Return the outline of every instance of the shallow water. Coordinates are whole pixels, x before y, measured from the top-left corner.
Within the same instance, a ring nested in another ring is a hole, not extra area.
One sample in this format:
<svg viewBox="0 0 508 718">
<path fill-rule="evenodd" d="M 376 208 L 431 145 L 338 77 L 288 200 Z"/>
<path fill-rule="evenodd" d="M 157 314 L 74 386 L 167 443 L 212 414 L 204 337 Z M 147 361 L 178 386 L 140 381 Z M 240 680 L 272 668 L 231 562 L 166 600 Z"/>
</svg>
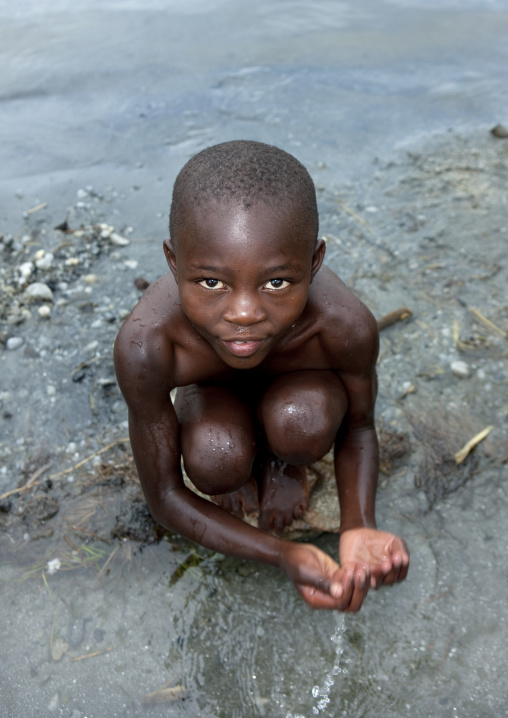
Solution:
<svg viewBox="0 0 508 718">
<path fill-rule="evenodd" d="M 4 714 L 12 718 L 46 715 L 98 718 L 103 716 L 312 717 L 318 702 L 311 689 L 324 686 L 339 657 L 332 636 L 343 625 L 339 668 L 320 716 L 359 718 L 403 716 L 494 718 L 508 714 L 508 694 L 504 673 L 508 617 L 506 559 L 508 528 L 506 465 L 494 451 L 506 442 L 508 403 L 505 343 L 493 340 L 471 356 L 472 378 L 461 383 L 449 373 L 449 362 L 457 356 L 452 334 L 453 319 L 472 332 L 464 307 L 477 304 L 499 324 L 506 306 L 506 150 L 489 144 L 489 127 L 507 121 L 506 88 L 508 9 L 507 2 L 341 2 L 263 1 L 247 6 L 231 1 L 138 0 L 58 2 L 0 2 L 0 51 L 5 72 L 0 75 L 0 137 L 5 145 L 0 170 L 2 233 L 31 234 L 43 245 L 59 242 L 52 228 L 69 213 L 73 226 L 99 216 L 122 230 L 132 225 L 131 244 L 115 258 L 102 255 L 92 269 L 99 277 L 90 295 L 83 281 L 73 279 L 64 305 L 46 325 L 33 319 L 18 330 L 39 357 L 1 350 L 2 403 L 0 492 L 15 488 L 27 457 L 44 448 L 57 472 L 125 433 L 125 410 L 114 386 L 105 391 L 98 382 L 113 372 L 109 348 L 119 325 L 119 308 L 129 309 L 138 295 L 131 282 L 140 273 L 151 279 L 164 271 L 159 241 L 165 236 L 171 183 L 183 162 L 204 145 L 243 136 L 279 144 L 309 166 L 319 190 L 323 233 L 329 234 L 327 262 L 353 286 L 378 316 L 406 303 L 417 313 L 416 321 L 383 337 L 378 414 L 387 424 L 410 431 L 399 402 L 406 380 L 419 388 L 404 401 L 417 413 L 424 406 L 470 414 L 475 428 L 496 424 L 491 454 L 481 452 L 474 479 L 429 510 L 422 492 L 413 488 L 423 449 L 413 441 L 413 454 L 393 476 L 383 479 L 379 495 L 379 524 L 405 536 L 413 562 L 405 585 L 370 594 L 361 612 L 353 617 L 311 612 L 276 570 L 196 551 L 177 538 L 142 548 L 135 542 L 78 540 L 64 511 L 67 476 L 61 483 L 62 509 L 47 525 L 58 526 L 52 539 L 12 533 L 0 567 L 2 600 L 0 693 Z M 82 523 L 92 506 L 99 515 L 96 531 L 107 535 L 122 509 L 93 485 L 79 508 Z M 185 687 L 185 698 L 146 707 L 147 696 L 164 685 Z M 74 384 L 70 374 L 85 360 L 95 360 L 83 381 Z M 337 538 L 324 535 L 316 543 L 335 555 Z M 76 192 L 90 185 L 103 199 L 87 191 L 79 208 Z M 47 561 L 58 558 L 63 564 L 55 574 L 49 573 Z M 41 201 L 48 207 L 28 217 L 22 214 Z M 60 529 L 75 547 L 55 540 Z M 92 315 L 77 308 L 93 299 Z M 420 166 L 417 154 L 434 164 Z M 139 266 L 125 267 L 125 257 Z"/>
</svg>

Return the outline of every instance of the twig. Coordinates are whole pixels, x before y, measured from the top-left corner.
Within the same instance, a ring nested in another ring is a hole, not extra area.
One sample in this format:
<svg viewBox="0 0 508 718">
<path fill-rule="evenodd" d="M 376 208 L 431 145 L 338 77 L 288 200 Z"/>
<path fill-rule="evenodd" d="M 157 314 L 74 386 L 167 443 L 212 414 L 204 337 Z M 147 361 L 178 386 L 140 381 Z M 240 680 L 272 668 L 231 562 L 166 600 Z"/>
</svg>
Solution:
<svg viewBox="0 0 508 718">
<path fill-rule="evenodd" d="M 130 442 L 129 436 L 116 440 L 99 450 L 90 455 L 73 466 L 49 476 L 47 480 L 53 480 L 74 471 L 98 456 L 104 453 L 119 444 Z M 28 487 L 24 486 L 19 488 L 11 490 L 1 495 L 0 496 L 0 501 L 12 495 L 25 491 Z M 40 481 L 34 481 L 29 488 L 33 488 L 43 482 L 39 480 Z"/>
<path fill-rule="evenodd" d="M 100 541 L 109 544 L 112 542 L 107 538 L 103 537 L 93 532 L 88 529 L 76 525 L 72 525 L 71 528 L 74 531 L 80 533 L 85 533 Z"/>
<path fill-rule="evenodd" d="M 97 580 L 101 576 L 111 562 L 113 558 L 116 554 L 120 547 L 120 544 L 117 544 L 104 564 L 97 575 Z"/>
<path fill-rule="evenodd" d="M 152 693 L 146 694 L 142 700 L 143 707 L 149 707 L 181 699 L 185 696 L 185 689 L 182 685 L 178 685 L 170 687 L 169 688 L 167 683 L 160 688 Z"/>
<path fill-rule="evenodd" d="M 457 320 L 454 320 L 453 329 L 453 335 L 454 341 L 459 351 L 464 351 L 465 347 L 464 343 L 460 341 L 460 335 L 459 324 Z"/>
<path fill-rule="evenodd" d="M 492 425 L 490 425 L 470 439 L 454 456 L 455 462 L 457 465 L 463 462 L 472 450 L 474 448 L 482 441 L 483 441 L 490 432 L 495 427 Z"/>
<path fill-rule="evenodd" d="M 47 207 L 47 204 L 48 203 L 44 202 L 40 204 L 28 210 L 27 209 L 26 215 L 30 215 L 39 211 Z"/>
<path fill-rule="evenodd" d="M 89 658 L 98 656 L 109 652 L 115 649 L 115 646 L 110 646 L 110 647 L 87 654 L 80 656 L 72 658 L 72 662 L 75 662 L 83 660 Z"/>
<path fill-rule="evenodd" d="M 341 200 L 337 199 L 337 203 L 349 214 L 373 233 L 373 230 L 370 224 L 350 208 Z"/>
<path fill-rule="evenodd" d="M 76 367 L 74 368 L 70 374 L 70 376 L 74 375 L 77 372 L 93 363 L 101 360 L 105 358 L 101 354 L 101 356 L 94 357 L 84 361 Z"/>
<path fill-rule="evenodd" d="M 393 311 L 382 317 L 377 322 L 379 331 L 380 331 L 400 321 L 410 318 L 412 315 L 412 311 L 405 307 Z"/>
<path fill-rule="evenodd" d="M 475 317 L 479 321 L 488 329 L 495 334 L 503 338 L 507 338 L 508 336 L 507 332 L 503 330 L 496 325 L 488 319 L 476 309 L 470 306 L 469 310 Z"/>
<path fill-rule="evenodd" d="M 23 488 L 28 489 L 32 487 L 39 478 L 43 474 L 52 466 L 51 461 L 35 471 Z"/>
</svg>

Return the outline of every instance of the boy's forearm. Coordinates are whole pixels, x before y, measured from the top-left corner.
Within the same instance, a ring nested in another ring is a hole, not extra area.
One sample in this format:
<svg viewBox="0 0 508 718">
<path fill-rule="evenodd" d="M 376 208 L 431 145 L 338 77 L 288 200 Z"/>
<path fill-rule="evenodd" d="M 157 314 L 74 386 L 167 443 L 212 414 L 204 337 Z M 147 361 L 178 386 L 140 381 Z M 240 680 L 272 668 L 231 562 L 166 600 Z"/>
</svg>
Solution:
<svg viewBox="0 0 508 718">
<path fill-rule="evenodd" d="M 287 541 L 265 533 L 230 514 L 215 504 L 195 494 L 184 486 L 173 489 L 164 497 L 155 502 L 149 502 L 150 509 L 156 521 L 166 528 L 179 534 L 211 550 L 240 558 L 254 560 L 275 566 L 280 566 L 281 553 Z"/>
<path fill-rule="evenodd" d="M 335 470 L 341 514 L 340 533 L 348 529 L 362 527 L 376 528 L 375 511 L 375 506 L 379 461 L 379 453 L 377 436 L 374 426 L 364 429 L 348 432 L 341 441 L 337 443 L 335 455 Z"/>
</svg>

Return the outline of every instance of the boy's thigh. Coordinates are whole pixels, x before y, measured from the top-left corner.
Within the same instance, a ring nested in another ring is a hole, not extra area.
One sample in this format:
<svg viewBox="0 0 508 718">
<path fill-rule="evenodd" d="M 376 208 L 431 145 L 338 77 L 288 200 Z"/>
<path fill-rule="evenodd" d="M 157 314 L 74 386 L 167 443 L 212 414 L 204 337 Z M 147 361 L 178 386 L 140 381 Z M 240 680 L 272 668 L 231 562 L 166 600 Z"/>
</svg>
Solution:
<svg viewBox="0 0 508 718">
<path fill-rule="evenodd" d="M 303 370 L 280 375 L 269 385 L 258 406 L 257 416 L 263 427 L 268 448 L 282 460 L 296 464 L 308 464 L 318 460 L 327 453 L 332 446 L 347 411 L 347 395 L 340 379 L 334 372 L 317 370 Z"/>
<path fill-rule="evenodd" d="M 175 401 L 175 409 L 180 427 L 180 445 L 186 471 L 192 480 L 201 484 L 198 488 L 206 493 L 220 493 L 231 490 L 248 479 L 251 474 L 256 451 L 256 424 L 252 409 L 244 396 L 233 389 L 222 385 L 194 385 L 178 388 Z"/>
</svg>

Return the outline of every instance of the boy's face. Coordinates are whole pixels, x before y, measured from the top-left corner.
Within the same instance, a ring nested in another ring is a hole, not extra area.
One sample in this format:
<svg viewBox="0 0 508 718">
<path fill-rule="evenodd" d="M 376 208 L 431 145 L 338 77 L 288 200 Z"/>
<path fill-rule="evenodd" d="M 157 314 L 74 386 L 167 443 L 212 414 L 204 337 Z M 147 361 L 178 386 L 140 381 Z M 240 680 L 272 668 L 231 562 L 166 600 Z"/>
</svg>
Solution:
<svg viewBox="0 0 508 718">
<path fill-rule="evenodd" d="M 310 284 L 324 257 L 324 242 L 315 246 L 312 231 L 297 210 L 281 208 L 276 210 L 259 201 L 247 210 L 239 206 L 210 203 L 189 212 L 173 238 L 176 254 L 167 240 L 164 244 L 166 258 L 178 284 L 182 309 L 193 326 L 209 343 L 225 363 L 233 368 L 251 368 L 260 364 L 294 324 L 306 306 Z"/>
</svg>

